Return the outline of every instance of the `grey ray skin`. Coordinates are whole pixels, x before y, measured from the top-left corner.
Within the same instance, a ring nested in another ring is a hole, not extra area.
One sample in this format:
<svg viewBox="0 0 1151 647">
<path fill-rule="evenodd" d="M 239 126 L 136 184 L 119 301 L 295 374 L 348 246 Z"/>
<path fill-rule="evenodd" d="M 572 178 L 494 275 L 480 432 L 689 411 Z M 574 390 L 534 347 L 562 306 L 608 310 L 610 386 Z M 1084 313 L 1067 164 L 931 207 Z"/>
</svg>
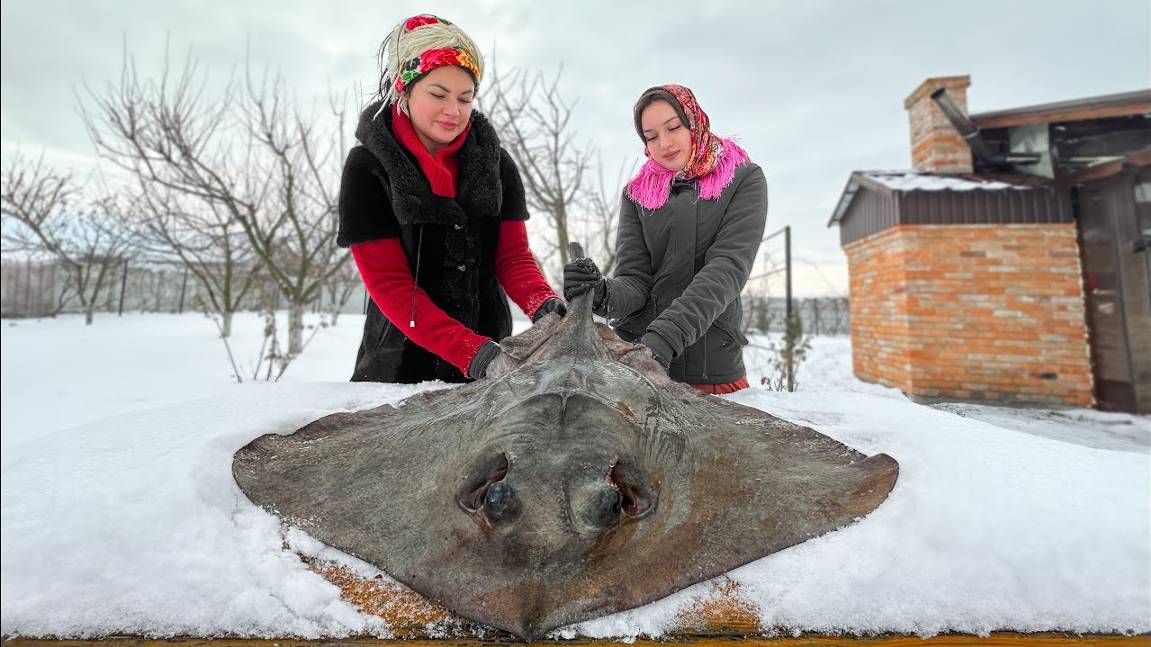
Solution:
<svg viewBox="0 0 1151 647">
<path fill-rule="evenodd" d="M 515 362 L 511 370 L 459 387 L 421 393 L 399 402 L 360 412 L 330 414 L 289 435 L 264 435 L 242 448 L 234 456 L 233 475 L 249 499 L 327 544 L 376 565 L 397 580 L 456 613 L 532 641 L 559 626 L 640 606 L 801 542 L 854 523 L 881 504 L 895 484 L 899 464 L 884 453 L 868 457 L 816 431 L 672 382 L 644 348 L 620 340 L 608 327 L 593 322 L 589 297 L 576 297 L 564 319 L 552 314 L 502 345 Z"/>
</svg>

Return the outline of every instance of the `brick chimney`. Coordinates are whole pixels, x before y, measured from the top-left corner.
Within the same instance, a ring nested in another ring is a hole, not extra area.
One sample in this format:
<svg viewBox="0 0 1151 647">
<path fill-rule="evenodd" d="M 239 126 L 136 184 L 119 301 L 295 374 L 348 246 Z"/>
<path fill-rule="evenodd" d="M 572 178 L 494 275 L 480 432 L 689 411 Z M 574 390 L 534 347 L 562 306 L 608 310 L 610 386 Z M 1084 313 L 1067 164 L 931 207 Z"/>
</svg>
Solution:
<svg viewBox="0 0 1151 647">
<path fill-rule="evenodd" d="M 970 76 L 935 77 L 926 79 L 905 99 L 904 105 L 909 117 L 913 167 L 917 170 L 940 173 L 968 173 L 973 170 L 971 150 L 930 96 L 938 88 L 945 88 L 956 104 L 967 114 L 966 90 L 970 85 Z"/>
</svg>

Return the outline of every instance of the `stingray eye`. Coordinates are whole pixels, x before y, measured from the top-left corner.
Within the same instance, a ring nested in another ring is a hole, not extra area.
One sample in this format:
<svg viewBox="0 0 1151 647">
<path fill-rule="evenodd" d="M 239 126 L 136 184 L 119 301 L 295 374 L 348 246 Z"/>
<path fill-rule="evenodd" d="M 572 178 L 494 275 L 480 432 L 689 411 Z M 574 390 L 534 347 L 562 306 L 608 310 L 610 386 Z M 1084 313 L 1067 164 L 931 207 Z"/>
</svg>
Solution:
<svg viewBox="0 0 1151 647">
<path fill-rule="evenodd" d="M 475 465 L 470 474 L 465 480 L 464 485 L 457 497 L 457 501 L 462 508 L 470 512 L 475 512 L 484 507 L 489 493 L 494 484 L 498 484 L 506 477 L 509 467 L 508 459 L 503 453 L 483 459 Z M 514 492 L 505 484 L 508 493 L 495 497 L 501 499 L 509 495 L 514 500 Z"/>
<path fill-rule="evenodd" d="M 497 482 L 489 487 L 484 498 L 483 510 L 487 517 L 494 523 L 507 523 L 513 521 L 518 517 L 521 508 L 520 503 L 512 487 L 505 482 Z"/>
</svg>

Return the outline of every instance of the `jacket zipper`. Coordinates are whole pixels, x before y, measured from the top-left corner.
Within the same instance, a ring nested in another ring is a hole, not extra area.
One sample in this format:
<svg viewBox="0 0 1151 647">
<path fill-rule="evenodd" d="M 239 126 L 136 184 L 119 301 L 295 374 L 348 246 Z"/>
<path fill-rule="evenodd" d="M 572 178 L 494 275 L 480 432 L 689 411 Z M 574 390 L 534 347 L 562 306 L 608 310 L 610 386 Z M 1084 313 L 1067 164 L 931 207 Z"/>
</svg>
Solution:
<svg viewBox="0 0 1151 647">
<path fill-rule="evenodd" d="M 708 377 L 707 371 L 708 365 L 708 349 L 707 332 L 705 329 L 705 333 L 703 339 L 704 346 L 702 374 L 702 379 L 706 380 Z"/>
<path fill-rule="evenodd" d="M 417 302 L 418 279 L 420 268 L 420 262 L 422 250 L 422 241 L 424 230 L 424 225 L 420 223 L 417 245 L 417 254 L 414 277 L 413 278 L 413 286 L 411 302 L 411 311 L 409 323 L 409 328 L 415 328 L 415 317 Z"/>
</svg>

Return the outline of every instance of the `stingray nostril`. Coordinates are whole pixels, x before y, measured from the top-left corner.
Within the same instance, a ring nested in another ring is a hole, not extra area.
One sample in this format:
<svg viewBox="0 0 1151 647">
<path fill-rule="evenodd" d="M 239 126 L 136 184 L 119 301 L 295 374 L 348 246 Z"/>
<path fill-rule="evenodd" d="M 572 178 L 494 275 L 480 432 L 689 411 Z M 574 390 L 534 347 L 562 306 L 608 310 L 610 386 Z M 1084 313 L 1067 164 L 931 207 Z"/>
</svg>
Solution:
<svg viewBox="0 0 1151 647">
<path fill-rule="evenodd" d="M 491 485 L 484 496 L 483 509 L 487 517 L 494 523 L 507 523 L 515 520 L 519 515 L 521 506 L 513 488 L 505 482 L 498 482 Z"/>
</svg>

